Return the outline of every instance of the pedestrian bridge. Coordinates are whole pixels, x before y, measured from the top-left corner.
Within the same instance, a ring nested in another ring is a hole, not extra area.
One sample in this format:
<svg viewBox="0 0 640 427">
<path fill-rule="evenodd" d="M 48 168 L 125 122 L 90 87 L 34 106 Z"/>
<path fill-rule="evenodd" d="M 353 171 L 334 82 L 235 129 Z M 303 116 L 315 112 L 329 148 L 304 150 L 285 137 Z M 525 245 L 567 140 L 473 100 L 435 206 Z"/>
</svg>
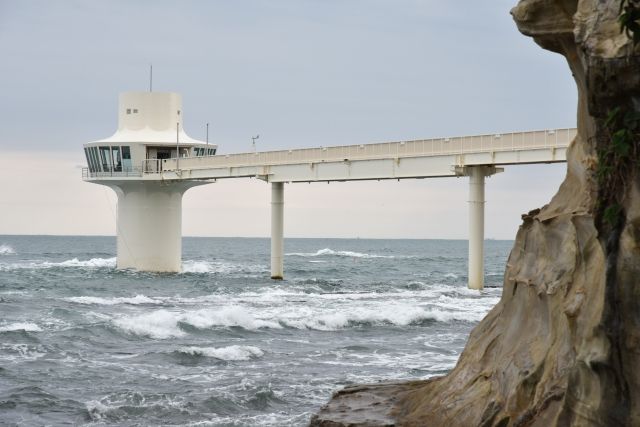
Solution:
<svg viewBox="0 0 640 427">
<path fill-rule="evenodd" d="M 469 205 L 469 288 L 482 289 L 484 280 L 484 177 L 503 171 L 502 166 L 510 165 L 566 162 L 566 150 L 576 134 L 576 128 L 559 129 L 378 143 L 218 155 L 144 160 L 132 175 L 132 170 L 91 172 L 85 169 L 84 178 L 89 181 L 105 183 L 130 179 L 171 183 L 200 181 L 209 182 L 221 179 L 255 177 L 272 184 L 271 277 L 279 280 L 283 275 L 284 183 L 396 179 L 416 179 L 440 177 L 468 176 L 470 180 Z"/>
<path fill-rule="evenodd" d="M 257 177 L 273 183 L 394 179 L 442 177 L 467 175 L 468 167 L 562 162 L 566 160 L 566 149 L 575 136 L 576 129 L 557 129 L 550 130 L 416 140 L 367 144 L 310 148 L 183 158 L 145 161 L 144 172 L 152 179 L 157 179 L 159 173 L 163 179 L 217 179 L 247 177 Z"/>
<path fill-rule="evenodd" d="M 481 290 L 484 283 L 484 178 L 502 170 L 501 166 L 508 165 L 565 162 L 567 146 L 576 135 L 576 129 L 556 129 L 551 130 L 417 140 L 355 145 L 323 147 L 162 160 L 162 164 L 153 165 L 164 179 L 174 180 L 189 179 L 217 179 L 247 177 L 256 177 L 272 183 L 271 274 L 273 278 L 283 278 L 284 183 L 303 182 L 427 178 L 453 176 L 468 176 L 470 180 L 469 203 L 469 268 L 468 287 Z"/>
</svg>

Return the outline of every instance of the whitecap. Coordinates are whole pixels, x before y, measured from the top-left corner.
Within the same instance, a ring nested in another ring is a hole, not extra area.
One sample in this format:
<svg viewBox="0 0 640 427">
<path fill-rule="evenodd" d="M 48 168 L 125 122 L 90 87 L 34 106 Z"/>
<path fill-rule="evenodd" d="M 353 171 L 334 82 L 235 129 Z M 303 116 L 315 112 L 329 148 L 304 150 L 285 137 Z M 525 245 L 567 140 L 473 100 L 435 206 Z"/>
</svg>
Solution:
<svg viewBox="0 0 640 427">
<path fill-rule="evenodd" d="M 289 327 L 300 329 L 310 329 L 332 331 L 365 324 L 380 325 L 384 324 L 396 326 L 406 326 L 428 320 L 443 322 L 448 322 L 453 320 L 478 321 L 483 317 L 485 313 L 460 311 L 448 311 L 435 308 L 430 309 L 418 306 L 399 304 L 387 304 L 383 307 L 376 304 L 375 306 L 361 307 L 346 307 L 341 310 L 323 310 L 319 312 L 312 310 L 301 310 L 297 312 L 281 313 L 277 316 L 279 322 Z"/>
<path fill-rule="evenodd" d="M 185 333 L 178 327 L 179 317 L 179 313 L 172 312 L 165 310 L 158 310 L 150 313 L 134 316 L 127 316 L 116 319 L 113 322 L 116 326 L 127 332 L 143 336 L 148 336 L 152 338 L 162 339 L 185 336 Z"/>
<path fill-rule="evenodd" d="M 395 256 L 387 255 L 368 254 L 352 251 L 336 251 L 329 248 L 321 249 L 314 253 L 288 253 L 284 255 L 289 256 L 309 257 L 326 256 L 339 256 L 343 257 L 366 258 L 395 258 Z"/>
<path fill-rule="evenodd" d="M 17 322 L 15 323 L 0 325 L 0 332 L 20 331 L 22 330 L 28 332 L 38 332 L 42 330 L 37 324 L 29 322 Z"/>
<path fill-rule="evenodd" d="M 260 348 L 253 346 L 231 345 L 233 346 L 214 348 L 216 347 L 197 347 L 193 346 L 187 347 L 182 347 L 178 349 L 179 352 L 196 356 L 204 356 L 229 361 L 238 361 L 249 360 L 253 358 L 263 357 L 264 353 Z"/>
<path fill-rule="evenodd" d="M 87 260 L 80 260 L 76 258 L 58 263 L 50 263 L 46 262 L 42 264 L 46 266 L 57 267 L 86 267 L 93 268 L 112 267 L 116 267 L 116 258 L 115 257 L 111 258 L 94 258 Z"/>
<path fill-rule="evenodd" d="M 444 277 L 449 278 L 457 279 L 458 277 L 459 276 L 453 273 L 448 273 L 444 275 Z"/>
<path fill-rule="evenodd" d="M 112 258 L 94 258 L 87 260 L 80 260 L 76 258 L 60 262 L 48 262 L 50 261 L 38 262 L 15 263 L 7 264 L 0 264 L 0 271 L 7 271 L 21 269 L 36 269 L 63 268 L 91 268 L 116 267 L 116 257 Z"/>
<path fill-rule="evenodd" d="M 14 249 L 10 246 L 5 244 L 1 244 L 0 247 L 0 255 L 12 255 L 16 253 Z"/>
<path fill-rule="evenodd" d="M 120 409 L 116 406 L 106 405 L 96 400 L 92 400 L 85 403 L 86 408 L 91 420 L 96 421 L 100 421 L 108 417 L 109 412 L 114 411 Z"/>
<path fill-rule="evenodd" d="M 107 305 L 128 304 L 132 305 L 149 304 L 160 304 L 163 302 L 143 295 L 139 294 L 134 297 L 113 297 L 107 298 L 87 296 L 74 297 L 64 298 L 64 300 L 79 304 L 94 305 Z"/>
<path fill-rule="evenodd" d="M 0 360 L 15 361 L 36 360 L 46 355 L 46 351 L 43 347 L 25 344 L 1 344 L 0 347 Z"/>
<path fill-rule="evenodd" d="M 230 327 L 241 327 L 248 330 L 256 330 L 262 328 L 282 328 L 278 322 L 259 319 L 255 317 L 245 309 L 239 306 L 229 306 L 218 309 L 204 309 L 185 312 L 180 317 L 181 321 L 199 329 L 205 329 L 217 326 Z"/>
<path fill-rule="evenodd" d="M 243 264 L 239 264 L 222 261 L 205 261 L 187 260 L 182 263 L 182 273 L 204 274 L 209 273 L 229 274 L 238 273 L 263 273 L 268 271 L 267 267 L 263 265 Z"/>
<path fill-rule="evenodd" d="M 138 335 L 161 339 L 185 336 L 185 333 L 178 324 L 183 323 L 198 329 L 206 329 L 214 327 L 239 327 L 249 330 L 256 330 L 262 328 L 283 328 L 278 322 L 259 319 L 255 317 L 243 308 L 238 306 L 231 306 L 218 309 L 204 309 L 181 312 L 177 312 L 165 310 L 158 310 L 150 313 L 134 316 L 124 316 L 114 320 L 113 323 L 124 331 Z"/>
</svg>

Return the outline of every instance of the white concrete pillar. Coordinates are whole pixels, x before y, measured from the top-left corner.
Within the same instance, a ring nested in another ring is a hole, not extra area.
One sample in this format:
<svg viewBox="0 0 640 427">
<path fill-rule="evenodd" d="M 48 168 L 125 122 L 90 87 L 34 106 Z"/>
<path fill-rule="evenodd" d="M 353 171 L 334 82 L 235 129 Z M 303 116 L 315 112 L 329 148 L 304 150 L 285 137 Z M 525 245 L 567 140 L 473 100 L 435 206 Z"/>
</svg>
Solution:
<svg viewBox="0 0 640 427">
<path fill-rule="evenodd" d="M 271 214 L 271 279 L 283 280 L 283 262 L 284 252 L 283 237 L 284 215 L 284 183 L 280 182 L 273 182 L 272 187 Z"/>
<path fill-rule="evenodd" d="M 486 168 L 483 166 L 476 166 L 472 167 L 468 167 L 469 183 L 469 236 L 468 243 L 469 247 L 468 264 L 468 288 L 473 289 L 482 290 L 484 285 L 484 216 L 485 194 L 485 184 Z"/>
<path fill-rule="evenodd" d="M 182 195 L 190 186 L 177 184 L 171 185 L 164 185 L 160 182 L 128 182 L 110 186 L 116 191 L 118 196 L 117 217 L 117 269 L 130 268 L 141 271 L 162 272 L 181 272 L 181 209 Z"/>
</svg>

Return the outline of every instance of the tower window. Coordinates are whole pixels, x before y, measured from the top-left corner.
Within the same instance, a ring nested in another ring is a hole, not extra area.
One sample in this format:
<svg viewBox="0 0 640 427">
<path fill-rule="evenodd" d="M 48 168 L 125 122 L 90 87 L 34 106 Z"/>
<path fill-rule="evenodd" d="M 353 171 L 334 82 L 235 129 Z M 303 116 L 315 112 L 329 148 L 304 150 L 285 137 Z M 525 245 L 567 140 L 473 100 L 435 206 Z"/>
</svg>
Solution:
<svg viewBox="0 0 640 427">
<path fill-rule="evenodd" d="M 133 113 L 136 114 L 138 113 L 138 109 L 133 109 Z"/>
<path fill-rule="evenodd" d="M 131 114 L 131 110 L 129 107 L 126 111 L 126 114 Z"/>
</svg>

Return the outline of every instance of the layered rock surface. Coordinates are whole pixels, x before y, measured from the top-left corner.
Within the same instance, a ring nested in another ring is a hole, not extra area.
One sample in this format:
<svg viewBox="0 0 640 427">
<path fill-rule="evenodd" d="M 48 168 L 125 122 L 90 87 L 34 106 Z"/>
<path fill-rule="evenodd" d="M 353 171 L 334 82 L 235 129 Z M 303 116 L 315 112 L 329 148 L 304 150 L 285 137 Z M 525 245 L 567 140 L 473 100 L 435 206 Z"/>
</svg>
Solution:
<svg viewBox="0 0 640 427">
<path fill-rule="evenodd" d="M 523 0 L 511 11 L 518 28 L 544 48 L 565 56 L 578 88 L 578 134 L 569 151 L 566 178 L 549 204 L 524 216 L 507 264 L 501 300 L 472 332 L 457 365 L 448 375 L 426 381 L 392 385 L 364 386 L 341 391 L 312 419 L 311 426 L 364 426 L 385 425 L 430 426 L 595 426 L 640 425 L 640 182 L 636 167 L 625 170 L 621 185 L 605 189 L 597 175 L 600 160 L 598 155 L 612 140 L 605 122 L 612 109 L 621 106 L 636 111 L 640 110 L 640 51 L 619 29 L 620 0 Z M 611 199 L 606 191 L 617 191 L 620 221 L 611 224 L 603 220 L 603 199 Z"/>
</svg>

